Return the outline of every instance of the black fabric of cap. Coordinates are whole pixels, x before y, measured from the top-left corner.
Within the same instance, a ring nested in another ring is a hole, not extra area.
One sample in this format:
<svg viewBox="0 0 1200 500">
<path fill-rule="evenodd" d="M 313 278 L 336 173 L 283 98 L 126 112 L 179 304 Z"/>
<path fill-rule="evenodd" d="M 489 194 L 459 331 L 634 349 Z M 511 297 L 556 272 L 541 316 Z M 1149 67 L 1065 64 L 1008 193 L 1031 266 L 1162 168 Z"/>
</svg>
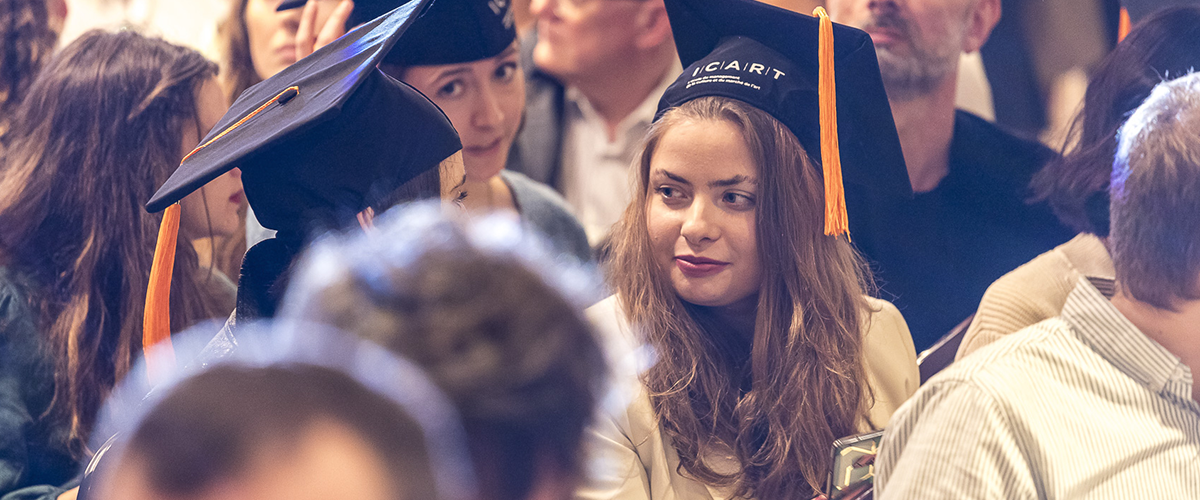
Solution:
<svg viewBox="0 0 1200 500">
<path fill-rule="evenodd" d="M 454 64 L 475 61 L 497 56 L 516 40 L 515 24 L 510 0 L 433 0 L 432 4 L 419 16 L 403 37 L 384 58 L 384 62 L 404 66 Z M 353 26 L 371 19 L 409 0 L 358 0 L 347 24 Z M 292 0 L 280 5 L 279 10 L 302 7 L 305 0 Z"/>
<path fill-rule="evenodd" d="M 818 87 L 819 55 L 818 51 L 819 19 L 774 7 L 752 0 L 665 0 L 679 56 L 685 71 L 665 92 L 659 104 L 656 120 L 667 110 L 699 97 L 718 96 L 741 100 L 772 115 L 792 131 L 815 164 L 821 163 Z M 834 23 L 833 28 L 835 57 L 838 135 L 844 181 L 908 197 L 912 192 L 901 148 L 870 36 L 860 30 Z"/>
<path fill-rule="evenodd" d="M 247 199 L 263 226 L 282 232 L 304 233 L 322 224 L 346 224 L 357 213 L 417 175 L 437 167 L 438 163 L 462 148 L 456 132 L 441 110 L 416 90 L 384 74 L 376 66 L 429 0 L 417 0 L 364 25 L 244 92 L 204 140 L 205 146 L 188 157 L 146 205 L 151 213 L 161 210 L 233 168 L 240 168 Z"/>
<path fill-rule="evenodd" d="M 1129 15 L 1131 23 L 1135 25 L 1152 14 L 1160 10 L 1172 7 L 1185 6 L 1195 6 L 1200 5 L 1200 0 L 1121 0 L 1121 6 L 1125 8 Z"/>
</svg>

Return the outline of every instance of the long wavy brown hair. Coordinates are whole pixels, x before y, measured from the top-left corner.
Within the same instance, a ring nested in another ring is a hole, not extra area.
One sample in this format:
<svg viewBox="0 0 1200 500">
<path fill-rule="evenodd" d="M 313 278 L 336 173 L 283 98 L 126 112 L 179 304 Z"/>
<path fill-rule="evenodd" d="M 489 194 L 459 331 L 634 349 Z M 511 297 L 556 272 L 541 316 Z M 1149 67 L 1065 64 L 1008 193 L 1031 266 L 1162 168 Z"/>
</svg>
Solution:
<svg viewBox="0 0 1200 500">
<path fill-rule="evenodd" d="M 80 37 L 52 60 L 37 79 L 15 117 L 11 145 L 0 171 L 0 247 L 8 263 L 36 284 L 28 295 L 54 364 L 54 396 L 45 417 L 69 426 L 68 447 L 80 457 L 102 400 L 128 370 L 140 350 L 144 301 L 161 215 L 145 213 L 143 205 L 180 162 L 185 124 L 190 121 L 199 127 L 195 98 L 197 87 L 216 75 L 216 66 L 195 51 L 129 32 L 109 33 L 94 30 Z M 171 293 L 172 331 L 178 331 L 198 321 L 228 315 L 233 301 L 211 292 L 192 245 L 180 244 L 177 253 Z M 189 241 L 193 235 L 181 234 L 180 241 Z"/>
<path fill-rule="evenodd" d="M 869 307 L 864 295 L 870 283 L 863 261 L 845 239 L 823 236 L 823 184 L 807 153 L 788 129 L 765 112 L 735 100 L 705 96 L 668 111 L 652 128 L 637 163 L 637 188 L 642 197 L 630 204 L 616 228 L 609 276 L 630 321 L 657 353 L 657 363 L 643 375 L 661 431 L 670 438 L 680 458 L 681 472 L 709 485 L 735 488 L 736 496 L 766 500 L 808 498 L 820 490 L 828 473 L 830 446 L 835 439 L 856 433 L 865 422 L 871 398 L 863 365 L 862 326 Z M 740 128 L 758 167 L 757 249 L 764 268 L 753 338 L 721 329 L 704 308 L 682 302 L 652 254 L 647 225 L 647 201 L 652 192 L 648 177 L 657 143 L 678 123 L 722 120 Z M 736 472 L 718 472 L 704 457 L 731 451 L 741 465 Z"/>
</svg>

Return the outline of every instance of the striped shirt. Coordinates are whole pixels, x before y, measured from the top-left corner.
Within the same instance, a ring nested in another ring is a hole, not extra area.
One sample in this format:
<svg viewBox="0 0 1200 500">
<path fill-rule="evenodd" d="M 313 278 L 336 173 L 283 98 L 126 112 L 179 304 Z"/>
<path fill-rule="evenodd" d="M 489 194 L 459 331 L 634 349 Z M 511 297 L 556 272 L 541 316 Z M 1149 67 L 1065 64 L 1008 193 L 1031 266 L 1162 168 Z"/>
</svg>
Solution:
<svg viewBox="0 0 1200 500">
<path fill-rule="evenodd" d="M 1038 323 L 982 349 L 932 378 L 893 417 L 882 444 L 875 484 L 879 499 L 1063 499 L 1200 498 L 1200 404 L 1191 398 L 1192 372 L 1175 356 L 1143 334 L 1086 281 L 1081 279 L 1067 300 L 1061 316 Z"/>
</svg>

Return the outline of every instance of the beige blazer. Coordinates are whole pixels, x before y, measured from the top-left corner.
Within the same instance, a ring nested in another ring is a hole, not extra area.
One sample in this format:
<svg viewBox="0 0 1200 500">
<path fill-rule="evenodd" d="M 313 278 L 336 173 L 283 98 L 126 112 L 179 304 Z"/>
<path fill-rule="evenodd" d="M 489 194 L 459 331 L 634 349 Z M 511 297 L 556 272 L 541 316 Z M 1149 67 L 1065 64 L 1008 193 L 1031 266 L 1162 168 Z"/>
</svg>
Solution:
<svg viewBox="0 0 1200 500">
<path fill-rule="evenodd" d="M 606 343 L 614 373 L 611 387 L 586 441 L 585 479 L 575 498 L 591 500 L 705 500 L 730 498 L 729 491 L 713 488 L 678 473 L 679 459 L 669 440 L 660 433 L 648 395 L 638 376 L 652 361 L 652 354 L 640 346 L 615 297 L 610 297 L 587 310 L 588 316 Z M 868 382 L 875 396 L 865 428 L 883 428 L 896 408 L 915 392 L 919 384 L 915 350 L 907 325 L 898 310 L 885 300 L 868 299 L 874 312 L 870 315 L 864 344 Z M 709 462 L 735 470 L 738 466 L 734 457 L 712 457 Z"/>
<path fill-rule="evenodd" d="M 986 290 L 979 307 L 960 344 L 956 359 L 961 358 L 1007 335 L 1047 319 L 1059 316 L 1068 297 L 1081 277 L 1115 279 L 1115 271 L 1111 257 L 1101 240 L 1093 234 L 1082 233 L 999 278 Z"/>
</svg>

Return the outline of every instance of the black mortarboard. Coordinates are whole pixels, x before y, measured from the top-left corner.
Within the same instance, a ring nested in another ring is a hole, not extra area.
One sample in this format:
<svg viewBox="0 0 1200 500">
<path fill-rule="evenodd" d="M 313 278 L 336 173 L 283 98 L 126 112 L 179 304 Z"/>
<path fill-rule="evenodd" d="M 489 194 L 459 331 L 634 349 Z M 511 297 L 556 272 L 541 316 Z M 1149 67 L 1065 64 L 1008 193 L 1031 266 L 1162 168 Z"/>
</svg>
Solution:
<svg viewBox="0 0 1200 500">
<path fill-rule="evenodd" d="M 496 56 L 512 44 L 516 38 L 515 24 L 510 0 L 435 0 L 417 19 L 398 43 L 385 57 L 384 62 L 404 66 L 451 64 L 475 61 Z M 357 0 L 348 25 L 354 26 L 381 14 L 409 0 Z M 279 6 L 279 10 L 302 7 L 306 0 L 286 0 Z"/>
<path fill-rule="evenodd" d="M 379 71 L 375 66 L 411 23 L 415 12 L 426 0 L 412 2 L 350 33 L 242 93 L 204 141 L 203 146 L 190 154 L 147 204 L 148 211 L 158 212 L 232 168 L 241 168 L 247 198 L 263 226 L 282 231 L 306 231 L 312 215 L 336 208 L 356 212 L 368 207 L 372 192 L 390 193 L 395 187 L 430 169 L 462 147 L 445 115 L 421 93 Z"/>
<path fill-rule="evenodd" d="M 911 188 L 900 145 L 871 39 L 865 32 L 814 17 L 799 14 L 751 0 L 665 0 L 665 4 L 684 72 L 665 92 L 659 104 L 658 117 L 668 109 L 703 96 L 719 96 L 741 100 L 772 115 L 790 129 L 815 161 L 824 158 L 823 141 L 835 150 L 840 142 L 840 161 L 847 182 L 911 197 Z M 836 120 L 821 120 L 821 81 L 824 77 L 837 92 L 828 92 L 828 104 L 836 107 Z M 821 46 L 823 28 L 832 33 L 832 50 Z M 834 72 L 822 73 L 822 58 L 836 70 L 836 85 L 832 85 Z M 822 139 L 822 128 L 827 128 L 826 139 Z M 827 172 L 827 199 L 830 180 Z"/>
<path fill-rule="evenodd" d="M 1133 26 L 1152 14 L 1160 10 L 1172 7 L 1185 6 L 1195 6 L 1200 5 L 1200 0 L 1121 0 L 1120 4 L 1127 12 Z"/>
<path fill-rule="evenodd" d="M 146 205 L 150 212 L 168 209 L 163 219 L 147 299 L 144 342 L 147 346 L 169 337 L 167 303 L 181 199 L 229 170 L 240 167 L 247 200 L 264 226 L 292 236 L 305 236 L 309 230 L 352 222 L 354 215 L 461 149 L 457 134 L 441 110 L 416 90 L 384 74 L 376 66 L 429 0 L 415 0 L 345 35 L 241 94 L 200 145 L 189 155 Z"/>
</svg>

